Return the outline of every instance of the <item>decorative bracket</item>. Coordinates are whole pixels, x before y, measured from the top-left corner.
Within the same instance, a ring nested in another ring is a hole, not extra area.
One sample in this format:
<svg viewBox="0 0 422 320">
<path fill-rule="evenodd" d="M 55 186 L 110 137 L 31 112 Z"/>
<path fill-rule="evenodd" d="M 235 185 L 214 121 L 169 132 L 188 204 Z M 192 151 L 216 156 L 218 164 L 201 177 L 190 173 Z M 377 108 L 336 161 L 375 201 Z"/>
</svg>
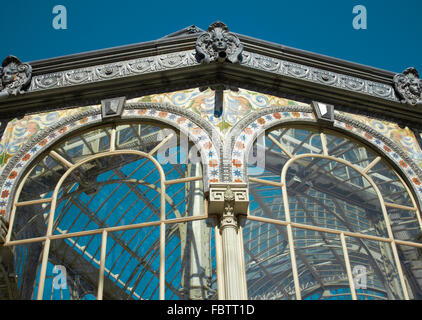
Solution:
<svg viewBox="0 0 422 320">
<path fill-rule="evenodd" d="M 32 76 L 32 68 L 29 64 L 23 63 L 17 58 L 14 56 L 8 56 L 2 63 L 0 70 L 0 97 L 6 97 L 10 95 L 15 95 L 20 94 L 27 90 L 31 82 Z"/>
<path fill-rule="evenodd" d="M 402 103 L 407 103 L 414 106 L 418 104 L 422 104 L 422 79 L 419 79 L 418 71 L 415 68 L 411 67 L 404 70 L 402 74 L 396 74 L 393 79 L 394 87 L 399 98 Z"/>
<path fill-rule="evenodd" d="M 219 62 L 223 62 L 238 63 L 242 61 L 243 46 L 237 36 L 229 32 L 228 28 L 224 23 L 217 21 L 209 26 L 207 30 L 197 38 L 196 47 L 196 56 L 199 63 L 208 63 L 216 61 Z"/>
</svg>

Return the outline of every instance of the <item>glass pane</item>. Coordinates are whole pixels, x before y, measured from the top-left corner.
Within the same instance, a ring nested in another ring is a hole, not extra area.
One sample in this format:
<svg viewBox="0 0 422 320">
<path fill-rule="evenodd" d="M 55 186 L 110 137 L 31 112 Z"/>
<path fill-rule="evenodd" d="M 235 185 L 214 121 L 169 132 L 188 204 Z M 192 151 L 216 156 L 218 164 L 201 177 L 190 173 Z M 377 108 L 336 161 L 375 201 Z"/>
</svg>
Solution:
<svg viewBox="0 0 422 320">
<path fill-rule="evenodd" d="M 401 260 L 401 264 L 404 275 L 408 293 L 411 300 L 422 300 L 422 248 L 413 247 L 409 246 L 399 245 L 397 247 Z"/>
<path fill-rule="evenodd" d="M 50 203 L 44 203 L 42 204 L 38 204 L 26 206 L 22 206 L 16 207 L 15 215 L 12 232 L 11 240 L 19 240 L 40 237 L 45 236 L 47 231 L 48 218 L 50 210 Z"/>
<path fill-rule="evenodd" d="M 348 252 L 357 294 L 359 300 L 403 300 L 404 296 L 390 243 L 364 239 L 346 237 Z"/>
<path fill-rule="evenodd" d="M 93 294 L 96 298 L 98 284 L 100 259 L 101 235 L 89 235 L 89 236 L 52 240 L 51 242 L 43 298 L 45 300 L 81 300 L 87 294 Z"/>
<path fill-rule="evenodd" d="M 26 244 L 2 248 L 2 263 L 9 275 L 9 289 L 10 287 L 12 297 L 8 295 L 5 299 L 17 299 L 30 300 L 37 292 L 36 287 L 34 293 L 34 283 L 35 283 L 41 255 L 43 250 L 43 242 L 37 242 Z"/>
<path fill-rule="evenodd" d="M 249 214 L 255 216 L 263 217 L 280 220 L 285 220 L 285 215 L 282 194 L 282 189 L 278 187 L 271 186 L 258 183 L 250 182 L 249 185 L 250 199 Z"/>
<path fill-rule="evenodd" d="M 116 149 L 124 149 L 137 150 L 141 151 L 148 152 L 154 148 L 160 141 L 159 133 L 162 129 L 161 127 L 149 124 L 126 124 L 122 125 L 116 126 Z"/>
<path fill-rule="evenodd" d="M 111 126 L 102 128 L 83 133 L 65 141 L 54 149 L 60 155 L 72 163 L 76 163 L 87 157 L 98 153 L 110 151 L 110 144 Z"/>
<path fill-rule="evenodd" d="M 379 199 L 374 189 L 366 179 L 357 171 L 339 162 L 323 158 L 304 158 L 294 162 L 287 171 L 286 180 L 287 190 L 289 197 L 289 205 L 292 222 L 302 223 L 317 226 L 334 229 L 388 237 L 386 226 Z"/>
<path fill-rule="evenodd" d="M 63 183 L 63 192 L 58 199 L 55 215 L 55 233 L 69 233 L 106 227 L 127 225 L 159 220 L 160 216 L 160 177 L 158 171 L 152 162 L 142 157 L 135 155 L 116 155 L 93 160 L 76 169 Z"/>
<path fill-rule="evenodd" d="M 190 164 L 186 166 L 186 170 L 182 178 L 195 177 L 200 177 L 201 179 L 196 181 L 192 181 L 187 183 L 179 183 L 171 184 L 166 186 L 166 218 L 171 219 L 192 216 L 198 216 L 205 215 L 204 197 L 202 175 L 202 169 L 200 165 Z"/>
<path fill-rule="evenodd" d="M 365 147 L 359 144 L 344 137 L 336 135 L 329 133 L 325 133 L 327 144 L 328 155 L 341 159 L 345 160 L 355 165 L 361 169 L 365 168 L 376 158 L 376 154 Z"/>
<path fill-rule="evenodd" d="M 348 277 L 342 249 L 341 242 L 338 235 L 336 235 L 297 228 L 293 228 L 293 234 L 297 268 L 302 299 L 307 300 L 351 300 L 351 296 Z"/>
<path fill-rule="evenodd" d="M 212 230 L 204 220 L 185 223 L 172 224 L 166 225 L 166 286 L 165 297 L 169 300 L 193 300 L 201 300 L 215 298 L 216 292 L 216 287 L 213 288 L 212 279 L 215 274 L 215 266 L 212 265 L 213 256 L 210 250 L 212 238 Z"/>
<path fill-rule="evenodd" d="M 368 175 L 371 177 L 379 189 L 383 197 L 385 202 L 394 203 L 407 206 L 413 207 L 413 205 L 409 194 L 396 174 L 384 161 L 380 161 L 372 168 L 368 171 Z"/>
<path fill-rule="evenodd" d="M 51 197 L 55 187 L 57 183 L 67 169 L 62 163 L 49 156 L 47 156 L 39 161 L 32 170 L 24 185 L 19 198 L 19 202 L 25 201 L 42 199 Z"/>
<path fill-rule="evenodd" d="M 270 224 L 255 222 L 247 219 L 243 231 L 244 251 L 246 270 L 246 276 L 248 292 L 248 298 L 254 300 L 290 300 L 295 299 L 295 291 L 291 266 L 291 262 L 286 227 Z"/>
<path fill-rule="evenodd" d="M 416 216 L 416 211 L 406 210 L 389 207 L 386 207 L 391 225 L 393 235 L 395 239 L 413 242 L 420 242 L 421 233 L 421 229 L 420 225 Z"/>
<path fill-rule="evenodd" d="M 158 300 L 159 296 L 159 274 L 160 230 L 158 226 L 109 233 L 107 241 L 106 266 L 105 275 L 111 287 L 117 288 L 111 290 L 110 295 L 113 295 L 112 299 L 123 300 L 136 300 L 147 299 Z M 108 296 L 105 293 L 104 297 Z"/>
<path fill-rule="evenodd" d="M 290 154 L 295 155 L 314 153 L 315 154 L 322 154 L 322 145 L 321 140 L 320 133 L 311 129 L 306 129 L 291 128 L 287 129 L 283 129 L 275 130 L 270 133 Z"/>
</svg>

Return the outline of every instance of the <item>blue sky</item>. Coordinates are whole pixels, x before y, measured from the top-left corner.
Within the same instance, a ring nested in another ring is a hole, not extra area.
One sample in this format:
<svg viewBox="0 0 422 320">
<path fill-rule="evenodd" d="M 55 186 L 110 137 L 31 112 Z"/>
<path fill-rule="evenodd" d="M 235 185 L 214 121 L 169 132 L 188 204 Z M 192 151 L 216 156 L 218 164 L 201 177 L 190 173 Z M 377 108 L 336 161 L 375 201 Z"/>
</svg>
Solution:
<svg viewBox="0 0 422 320">
<path fill-rule="evenodd" d="M 422 0 L 387 1 L 373 0 L 324 0 L 316 1 L 306 0 L 282 1 L 209 1 L 191 0 L 167 2 L 163 1 L 144 1 L 124 0 L 116 1 L 84 0 L 42 0 L 38 1 L 22 0 L 7 1 L 3 0 L 0 23 L 2 33 L 0 49 L 0 61 L 11 53 L 26 62 L 94 50 L 154 40 L 193 24 L 203 29 L 216 20 L 226 23 L 231 31 L 296 48 L 397 72 L 401 72 L 409 66 L 414 66 L 422 73 L 422 51 L 420 14 L 422 10 Z M 54 15 L 52 11 L 55 5 L 64 5 L 67 10 L 67 30 L 55 30 L 52 25 Z M 367 30 L 355 30 L 352 24 L 353 18 L 357 15 L 352 12 L 355 5 L 364 5 L 367 10 Z"/>
</svg>

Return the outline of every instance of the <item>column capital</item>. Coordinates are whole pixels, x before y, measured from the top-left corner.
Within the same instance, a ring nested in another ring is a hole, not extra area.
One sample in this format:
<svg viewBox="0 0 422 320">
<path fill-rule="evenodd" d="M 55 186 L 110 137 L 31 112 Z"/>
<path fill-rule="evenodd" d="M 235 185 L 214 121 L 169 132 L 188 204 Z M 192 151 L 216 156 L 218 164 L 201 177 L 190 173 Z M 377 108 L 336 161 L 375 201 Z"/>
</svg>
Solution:
<svg viewBox="0 0 422 320">
<path fill-rule="evenodd" d="M 249 202 L 249 192 L 248 187 L 246 183 L 214 183 L 210 184 L 209 192 L 208 211 L 209 215 L 216 215 L 221 218 L 225 215 L 231 215 L 235 216 L 240 215 L 247 215 L 248 208 Z"/>
<path fill-rule="evenodd" d="M 249 202 L 249 192 L 247 183 L 216 183 L 210 185 L 208 207 L 208 214 L 216 217 L 219 224 L 219 233 L 221 237 L 216 237 L 216 246 L 221 248 L 222 255 L 221 260 L 223 282 L 223 296 L 219 299 L 240 300 L 247 299 L 247 290 L 245 274 L 245 266 L 243 256 L 243 247 L 242 234 L 239 227 L 239 217 L 243 215 L 247 215 Z"/>
</svg>

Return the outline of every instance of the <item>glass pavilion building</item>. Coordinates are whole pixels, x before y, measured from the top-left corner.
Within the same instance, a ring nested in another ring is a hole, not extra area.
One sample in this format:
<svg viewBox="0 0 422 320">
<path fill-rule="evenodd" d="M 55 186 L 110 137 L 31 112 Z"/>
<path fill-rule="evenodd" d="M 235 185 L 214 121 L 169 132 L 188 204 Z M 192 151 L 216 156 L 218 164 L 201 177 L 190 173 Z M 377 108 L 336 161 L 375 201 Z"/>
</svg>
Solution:
<svg viewBox="0 0 422 320">
<path fill-rule="evenodd" d="M 229 299 L 336 299 L 393 300 L 422 299 L 422 222 L 420 212 L 422 197 L 422 157 L 421 142 L 422 122 L 422 83 L 414 67 L 398 74 L 291 48 L 230 32 L 224 23 L 216 22 L 206 30 L 191 26 L 156 41 L 27 63 L 11 55 L 4 60 L 0 74 L 0 189 L 0 299 L 100 299 L 136 300 Z"/>
</svg>

